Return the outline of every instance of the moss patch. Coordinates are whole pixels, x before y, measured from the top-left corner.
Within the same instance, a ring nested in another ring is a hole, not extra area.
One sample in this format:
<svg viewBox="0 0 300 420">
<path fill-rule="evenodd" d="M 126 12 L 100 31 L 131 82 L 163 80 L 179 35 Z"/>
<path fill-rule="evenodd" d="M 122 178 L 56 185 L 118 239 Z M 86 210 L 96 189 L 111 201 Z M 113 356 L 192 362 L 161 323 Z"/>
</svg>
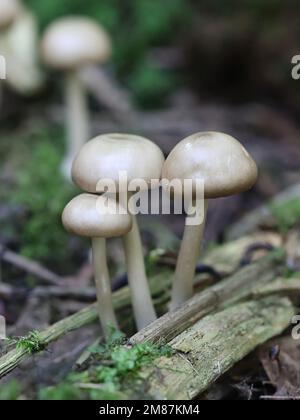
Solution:
<svg viewBox="0 0 300 420">
<path fill-rule="evenodd" d="M 50 387 L 43 389 L 38 394 L 40 399 L 74 399 L 87 399 L 110 400 L 122 398 L 122 391 L 129 388 L 137 392 L 141 383 L 141 378 L 140 373 L 143 367 L 151 365 L 156 359 L 162 356 L 169 357 L 173 354 L 172 348 L 165 345 L 159 345 L 148 343 L 144 343 L 133 346 L 128 345 L 127 341 L 121 333 L 117 332 L 113 332 L 111 338 L 105 343 L 92 347 L 90 350 L 92 354 L 92 362 L 88 370 L 81 372 L 71 373 L 64 382 L 54 387 Z"/>
<path fill-rule="evenodd" d="M 300 198 L 294 198 L 286 202 L 278 204 L 271 204 L 269 207 L 271 212 L 277 223 L 279 228 L 282 232 L 286 232 L 290 227 L 294 226 L 300 222 Z"/>
</svg>

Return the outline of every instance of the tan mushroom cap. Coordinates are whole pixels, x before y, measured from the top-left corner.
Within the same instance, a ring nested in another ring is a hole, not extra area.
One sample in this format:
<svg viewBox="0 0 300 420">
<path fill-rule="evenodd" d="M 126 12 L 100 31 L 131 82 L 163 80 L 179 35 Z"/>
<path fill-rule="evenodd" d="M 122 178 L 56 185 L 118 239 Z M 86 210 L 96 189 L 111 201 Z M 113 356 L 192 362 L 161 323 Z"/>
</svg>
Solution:
<svg viewBox="0 0 300 420">
<path fill-rule="evenodd" d="M 111 53 L 111 44 L 108 35 L 102 27 L 92 20 L 87 18 L 68 17 L 70 18 L 63 18 L 51 24 L 45 32 L 42 42 L 42 53 L 45 63 L 51 67 L 60 70 L 68 70 L 89 64 L 105 62 L 109 57 Z"/>
<path fill-rule="evenodd" d="M 10 26 L 14 21 L 18 15 L 21 9 L 21 8 L 20 4 L 18 0 L 0 0 L 0 30 L 4 30 Z"/>
<path fill-rule="evenodd" d="M 115 237 L 124 235 L 130 231 L 132 227 L 132 217 L 121 206 L 122 212 L 115 212 L 115 201 L 112 199 L 106 199 L 107 206 L 103 205 L 103 201 L 98 201 L 104 198 L 91 194 L 81 194 L 70 201 L 65 208 L 62 215 L 62 222 L 64 226 L 69 232 L 82 236 L 93 238 L 101 237 L 104 238 Z"/>
<path fill-rule="evenodd" d="M 163 177 L 169 180 L 176 179 L 184 180 L 187 179 L 195 180 L 199 179 L 204 181 L 204 190 L 205 198 L 214 198 L 223 197 L 243 192 L 251 188 L 256 182 L 258 175 L 258 170 L 256 164 L 250 155 L 242 145 L 234 138 L 226 134 L 215 132 L 201 132 L 193 135 L 183 140 L 172 150 L 165 163 L 163 170 Z M 195 192 L 195 182 L 193 185 Z"/>
<path fill-rule="evenodd" d="M 84 190 L 93 193 L 97 192 L 97 185 L 100 179 L 110 179 L 114 181 L 117 190 L 120 191 L 127 189 L 127 185 L 120 187 L 119 182 L 119 176 L 120 172 L 126 172 L 128 183 L 133 180 L 140 179 L 146 181 L 147 185 L 144 190 L 155 186 L 155 180 L 160 180 L 164 159 L 163 153 L 158 146 L 149 140 L 143 137 L 133 135 L 121 134 L 106 134 L 97 137 L 86 143 L 78 154 L 74 161 L 72 169 L 72 178 L 75 184 Z"/>
</svg>

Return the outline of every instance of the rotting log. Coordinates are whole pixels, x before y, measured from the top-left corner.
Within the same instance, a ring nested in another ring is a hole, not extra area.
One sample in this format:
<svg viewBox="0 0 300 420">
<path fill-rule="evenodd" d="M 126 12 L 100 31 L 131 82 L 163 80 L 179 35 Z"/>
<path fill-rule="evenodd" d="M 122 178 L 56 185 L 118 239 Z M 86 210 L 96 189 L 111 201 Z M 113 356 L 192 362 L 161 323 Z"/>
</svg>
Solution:
<svg viewBox="0 0 300 420">
<path fill-rule="evenodd" d="M 260 300 L 242 303 L 224 310 L 218 313 L 207 316 L 179 335 L 169 343 L 175 352 L 170 358 L 162 357 L 156 360 L 154 365 L 142 372 L 144 384 L 141 384 L 141 389 L 148 389 L 147 394 L 144 399 L 189 400 L 194 398 L 206 390 L 220 377 L 259 345 L 280 334 L 290 325 L 291 320 L 295 313 L 293 306 L 289 299 L 276 296 L 272 296 Z M 133 394 L 128 398 L 136 398 Z"/>
<path fill-rule="evenodd" d="M 199 319 L 227 302 L 235 302 L 247 296 L 258 284 L 262 285 L 266 284 L 276 278 L 277 273 L 281 260 L 272 254 L 244 268 L 232 276 L 209 288 L 205 291 L 195 296 L 186 304 L 189 312 L 188 315 L 180 309 L 176 312 L 165 315 L 156 322 L 160 323 L 166 317 L 170 316 L 170 332 L 163 324 L 158 330 L 150 326 L 132 338 L 135 341 L 141 341 L 143 336 L 148 339 L 158 340 L 163 337 L 165 341 L 172 338 L 184 329 L 189 327 Z M 41 344 L 45 346 L 72 331 L 91 323 L 97 319 L 96 305 L 94 304 L 58 322 L 40 333 Z M 32 355 L 27 350 L 23 349 L 13 349 L 0 358 L 0 378 L 6 375 L 13 370 L 23 361 Z M 151 289 L 156 303 L 165 306 L 169 296 L 169 287 L 171 274 L 168 272 L 151 279 Z M 117 310 L 121 310 L 130 304 L 129 290 L 127 287 L 114 293 L 114 306 Z M 179 311 L 180 316 L 176 315 Z"/>
</svg>

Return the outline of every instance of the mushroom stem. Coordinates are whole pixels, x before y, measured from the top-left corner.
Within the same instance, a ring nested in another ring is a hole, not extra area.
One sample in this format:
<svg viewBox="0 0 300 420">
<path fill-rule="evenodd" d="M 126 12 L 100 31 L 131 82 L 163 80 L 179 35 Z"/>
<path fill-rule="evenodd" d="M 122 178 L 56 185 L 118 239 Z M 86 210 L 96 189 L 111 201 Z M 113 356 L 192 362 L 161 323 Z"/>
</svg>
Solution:
<svg viewBox="0 0 300 420">
<path fill-rule="evenodd" d="M 196 266 L 200 255 L 200 243 L 202 242 L 204 231 L 208 204 L 208 200 L 204 200 L 204 215 L 203 222 L 198 225 L 185 225 L 184 233 L 178 257 L 172 289 L 170 309 L 173 310 L 192 297 L 194 292 L 193 281 L 194 279 Z"/>
<path fill-rule="evenodd" d="M 124 246 L 127 265 L 128 279 L 131 292 L 133 309 L 136 323 L 138 330 L 143 328 L 152 322 L 157 318 L 151 296 L 149 285 L 147 280 L 141 239 L 139 229 L 135 215 L 132 214 L 133 224 L 132 230 L 123 237 Z"/>
<path fill-rule="evenodd" d="M 100 321 L 106 338 L 109 334 L 109 327 L 114 327 L 118 329 L 118 324 L 115 315 L 112 303 L 112 296 L 110 280 L 107 264 L 106 244 L 106 240 L 103 238 L 93 238 L 92 241 L 93 266 L 94 270 L 96 289 L 98 306 L 98 310 Z"/>
<path fill-rule="evenodd" d="M 87 99 L 85 89 L 76 71 L 70 71 L 67 76 L 66 86 L 67 126 L 67 152 L 62 167 L 63 174 L 69 179 L 71 175 L 71 166 L 76 155 L 81 148 L 88 139 L 89 137 L 89 117 Z"/>
</svg>

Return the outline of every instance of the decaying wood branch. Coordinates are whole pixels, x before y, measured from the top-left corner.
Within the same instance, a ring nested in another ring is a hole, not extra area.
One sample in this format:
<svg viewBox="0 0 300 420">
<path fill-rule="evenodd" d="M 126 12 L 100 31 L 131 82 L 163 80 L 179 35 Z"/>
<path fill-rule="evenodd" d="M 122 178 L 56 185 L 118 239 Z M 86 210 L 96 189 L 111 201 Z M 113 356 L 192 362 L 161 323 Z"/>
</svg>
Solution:
<svg viewBox="0 0 300 420">
<path fill-rule="evenodd" d="M 269 256 L 246 267 L 227 279 L 209 288 L 202 293 L 196 295 L 177 310 L 173 312 L 169 312 L 164 315 L 135 335 L 131 339 L 132 343 L 136 343 L 146 341 L 156 342 L 162 340 L 167 342 L 204 316 L 213 311 L 226 305 L 231 304 L 248 297 L 253 289 L 259 285 L 263 285 L 271 282 L 276 277 L 276 259 Z"/>
<path fill-rule="evenodd" d="M 267 296 L 273 294 L 283 295 L 290 297 L 295 304 L 299 304 L 300 294 L 300 280 L 299 276 L 294 278 L 278 278 L 273 282 L 269 284 L 263 285 L 265 286 L 260 286 L 253 291 L 252 296 L 254 298 Z"/>
<path fill-rule="evenodd" d="M 86 87 L 99 103 L 109 109 L 116 118 L 118 120 L 123 124 L 130 128 L 136 128 L 139 126 L 137 117 L 128 95 L 125 91 L 121 90 L 119 86 L 116 86 L 116 82 L 99 68 L 94 66 L 88 66 L 79 71 L 79 77 Z"/>
<path fill-rule="evenodd" d="M 189 317 L 182 311 L 182 307 L 179 311 L 180 316 L 175 312 L 171 314 L 170 332 L 162 326 L 159 332 L 166 340 L 193 324 L 202 316 L 217 308 L 221 303 L 225 304 L 226 300 L 232 302 L 244 297 L 250 293 L 253 287 L 257 287 L 259 280 L 264 284 L 270 282 L 275 278 L 279 263 L 275 257 L 270 255 L 259 261 L 243 269 L 231 277 L 222 281 L 216 286 L 209 288 L 204 292 L 197 295 L 192 299 L 192 304 L 187 303 L 187 308 L 189 312 Z M 40 334 L 41 344 L 47 345 L 69 332 L 95 321 L 97 317 L 96 305 L 94 304 L 79 312 L 53 325 Z M 171 276 L 170 272 L 166 272 L 152 279 L 150 283 L 152 292 L 157 306 L 165 305 L 169 297 L 169 288 Z M 24 349 L 13 349 L 5 355 L 0 358 L 0 378 L 4 376 L 10 372 L 24 360 L 30 356 L 29 352 Z M 129 289 L 126 287 L 114 293 L 114 305 L 117 310 L 129 306 L 130 302 Z M 150 328 L 151 334 L 143 331 L 134 337 L 134 341 L 140 341 L 144 335 L 148 339 L 153 336 L 157 340 L 158 336 L 157 329 Z"/>
<path fill-rule="evenodd" d="M 226 309 L 216 314 L 210 315 L 201 320 L 172 340 L 169 344 L 175 350 L 175 354 L 169 358 L 163 357 L 157 360 L 154 365 L 144 370 L 143 375 L 145 383 L 141 385 L 141 389 L 148 389 L 146 399 L 188 400 L 192 399 L 209 388 L 212 384 L 235 364 L 242 359 L 259 345 L 271 338 L 280 334 L 288 327 L 295 312 L 292 304 L 289 299 L 274 296 L 260 300 L 243 303 Z M 129 394 L 128 398 L 135 398 Z"/>
<path fill-rule="evenodd" d="M 13 265 L 18 268 L 43 280 L 50 284 L 58 286 L 62 283 L 62 278 L 54 273 L 47 269 L 37 262 L 33 261 L 18 254 L 6 248 L 0 244 L 0 259 L 8 263 Z"/>
<path fill-rule="evenodd" d="M 70 332 L 94 321 L 97 317 L 97 307 L 95 303 L 77 313 L 53 325 L 39 334 L 40 343 L 44 348 L 50 343 Z M 15 349 L 10 351 L 5 355 L 0 358 L 0 378 L 6 375 L 20 365 L 21 362 L 31 356 L 30 352 L 24 348 Z"/>
</svg>

